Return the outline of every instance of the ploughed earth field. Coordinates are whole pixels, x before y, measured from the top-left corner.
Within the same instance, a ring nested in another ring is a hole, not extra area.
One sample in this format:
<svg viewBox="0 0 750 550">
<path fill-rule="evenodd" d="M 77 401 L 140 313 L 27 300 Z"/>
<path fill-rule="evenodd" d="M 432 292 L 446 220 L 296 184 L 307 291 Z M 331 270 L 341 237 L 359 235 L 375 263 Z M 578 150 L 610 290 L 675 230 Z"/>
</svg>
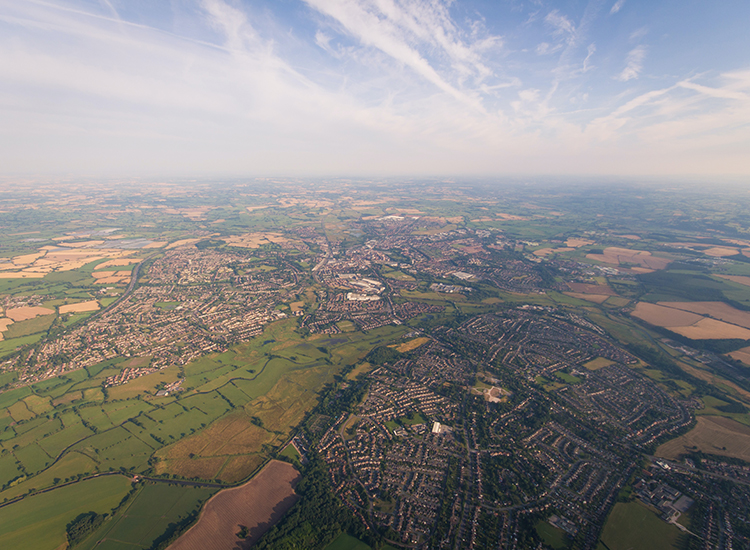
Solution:
<svg viewBox="0 0 750 550">
<path fill-rule="evenodd" d="M 170 546 L 170 550 L 225 550 L 237 548 L 248 548 L 262 536 L 298 499 L 293 488 L 300 479 L 300 474 L 292 465 L 281 461 L 273 460 L 247 483 L 239 487 L 223 490 L 209 500 L 203 510 L 197 523 L 174 543 Z M 243 541 L 237 534 L 246 528 L 247 538 Z"/>
</svg>

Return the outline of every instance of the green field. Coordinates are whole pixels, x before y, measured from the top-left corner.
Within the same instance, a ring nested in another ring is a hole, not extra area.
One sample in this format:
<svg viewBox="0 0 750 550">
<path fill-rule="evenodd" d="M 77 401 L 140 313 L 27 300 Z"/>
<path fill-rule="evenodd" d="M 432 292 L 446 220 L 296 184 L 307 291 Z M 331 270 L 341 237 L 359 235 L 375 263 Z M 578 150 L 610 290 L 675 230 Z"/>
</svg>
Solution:
<svg viewBox="0 0 750 550">
<path fill-rule="evenodd" d="M 580 378 L 561 371 L 555 372 L 555 376 L 561 380 L 569 384 L 577 384 L 581 382 Z"/>
<path fill-rule="evenodd" d="M 0 395 L 0 483 L 5 483 L 0 498 L 11 498 L 30 488 L 38 490 L 77 475 L 122 468 L 138 472 L 150 470 L 149 459 L 160 449 L 184 440 L 190 448 L 191 438 L 205 432 L 210 437 L 221 437 L 217 431 L 205 430 L 232 410 L 246 410 L 247 442 L 218 454 L 208 450 L 206 457 L 224 457 L 208 470 L 194 470 L 192 465 L 179 459 L 167 465 L 170 473 L 209 478 L 224 470 L 221 464 L 233 464 L 226 475 L 236 476 L 254 469 L 262 445 L 271 444 L 266 453 L 286 438 L 289 432 L 317 402 L 317 392 L 341 370 L 360 361 L 378 341 L 401 337 L 409 329 L 389 326 L 365 334 L 354 331 L 337 338 L 313 336 L 308 341 L 295 331 L 296 321 L 291 319 L 269 325 L 263 335 L 224 353 L 205 356 L 181 368 L 171 367 L 101 392 L 102 381 L 133 361 L 112 360 Z M 159 386 L 176 380 L 184 374 L 184 391 L 165 398 L 156 398 L 154 394 Z M 251 418 L 259 419 L 262 432 L 251 436 Z M 22 475 L 27 479 L 10 487 L 8 483 Z M 237 469 L 242 462 L 248 470 Z"/>
<path fill-rule="evenodd" d="M 216 493 L 217 489 L 194 487 L 186 487 L 161 483 L 153 483 L 145 482 L 128 503 L 89 537 L 78 546 L 82 550 L 90 550 L 94 548 L 101 550 L 120 548 L 125 545 L 129 548 L 149 548 L 159 536 L 166 531 L 169 525 L 184 520 L 191 514 L 197 511 L 203 503 Z"/>
<path fill-rule="evenodd" d="M 555 550 L 561 550 L 570 547 L 571 541 L 565 532 L 560 529 L 553 526 L 546 521 L 540 521 L 535 527 L 537 533 L 541 538 L 545 545 Z"/>
<path fill-rule="evenodd" d="M 345 533 L 341 533 L 338 537 L 331 542 L 324 550 L 370 550 L 371 547 L 365 543 Z"/>
<path fill-rule="evenodd" d="M 47 494 L 32 496 L 10 506 L 0 508 L 0 538 L 5 548 L 16 550 L 52 550 L 61 546 L 66 540 L 65 528 L 68 523 L 80 514 L 91 511 L 101 514 L 108 513 L 119 504 L 131 488 L 131 482 L 123 476 L 115 475 L 88 480 L 55 490 Z"/>
<path fill-rule="evenodd" d="M 292 461 L 295 465 L 299 466 L 301 464 L 300 459 L 301 458 L 299 454 L 293 445 L 289 443 L 279 454 L 279 455 L 287 458 Z"/>
<path fill-rule="evenodd" d="M 637 501 L 626 503 L 616 503 L 609 516 L 602 532 L 601 539 L 610 550 L 627 550 L 636 548 L 640 550 L 655 550 L 678 549 L 681 533 L 678 528 L 663 521 L 652 511 L 644 505 Z"/>
</svg>

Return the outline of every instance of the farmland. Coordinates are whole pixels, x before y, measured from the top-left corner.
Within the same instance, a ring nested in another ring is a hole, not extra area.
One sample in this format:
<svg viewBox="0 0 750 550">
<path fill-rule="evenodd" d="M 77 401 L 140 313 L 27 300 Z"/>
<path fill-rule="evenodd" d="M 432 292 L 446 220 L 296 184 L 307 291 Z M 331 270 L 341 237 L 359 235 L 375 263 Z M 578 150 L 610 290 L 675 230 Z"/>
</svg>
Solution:
<svg viewBox="0 0 750 550">
<path fill-rule="evenodd" d="M 267 528 L 295 502 L 294 486 L 299 479 L 299 473 L 288 463 L 273 460 L 249 482 L 239 487 L 222 491 L 212 498 L 204 508 L 198 521 L 192 528 L 170 547 L 174 550 L 219 550 L 233 547 L 238 541 L 236 533 L 244 526 L 247 530 L 247 540 L 251 543 L 259 538 Z"/>
<path fill-rule="evenodd" d="M 207 500 L 218 490 L 210 488 L 190 487 L 160 483 L 155 484 L 147 482 L 139 486 L 133 496 L 110 518 L 77 547 L 82 550 L 103 550 L 121 548 L 124 544 L 131 548 L 150 548 L 153 544 L 167 529 L 170 524 L 176 524 L 189 518 Z"/>
<path fill-rule="evenodd" d="M 674 459 L 688 453 L 747 460 L 750 389 L 743 363 L 750 364 L 750 265 L 739 232 L 746 215 L 725 197 L 698 207 L 685 198 L 642 190 L 648 201 L 634 201 L 623 190 L 568 195 L 462 188 L 399 187 L 390 195 L 375 187 L 320 183 L 301 194 L 296 183 L 213 186 L 196 183 L 187 186 L 166 184 L 132 195 L 115 190 L 106 200 L 95 191 L 66 195 L 66 206 L 31 209 L 9 196 L 3 227 L 15 227 L 0 236 L 0 495 L 0 524 L 17 512 L 21 530 L 0 532 L 0 544 L 21 540 L 23 529 L 50 526 L 38 548 L 54 550 L 64 543 L 64 526 L 82 512 L 110 513 L 132 488 L 133 494 L 84 541 L 83 548 L 149 548 L 186 529 L 219 485 L 236 487 L 217 495 L 181 545 L 204 545 L 201 530 L 219 521 L 229 496 L 248 494 L 256 504 L 274 504 L 256 495 L 271 493 L 290 506 L 298 473 L 275 458 L 293 461 L 302 475 L 325 483 L 298 486 L 301 501 L 328 504 L 310 516 L 296 511 L 286 517 L 321 520 L 309 531 L 290 530 L 317 549 L 383 547 L 384 536 L 405 546 L 454 547 L 474 536 L 475 548 L 496 547 L 510 536 L 528 546 L 591 547 L 601 534 L 609 549 L 648 543 L 627 531 L 644 531 L 666 548 L 675 542 L 673 529 L 637 502 L 614 502 L 647 452 Z M 278 520 L 267 508 L 256 508 L 217 529 L 226 544 L 239 542 L 237 531 Z M 692 216 L 690 228 L 660 215 L 673 201 Z M 547 521 L 553 510 L 571 521 L 570 535 Z M 62 511 L 38 504 L 58 497 L 68 502 Z M 97 483 L 107 485 L 111 500 L 100 496 Z M 735 532 L 745 533 L 727 504 Z M 41 228 L 27 235 L 18 224 Z"/>
<path fill-rule="evenodd" d="M 750 340 L 750 330 L 743 325 L 733 324 L 697 314 L 702 313 L 738 323 L 750 324 L 750 316 L 742 312 L 736 310 L 725 304 L 718 304 L 711 302 L 698 302 L 687 304 L 683 303 L 661 302 L 654 304 L 646 302 L 639 302 L 632 314 L 637 317 L 653 325 L 668 328 L 674 332 L 692 339 L 733 339 Z"/>
<path fill-rule="evenodd" d="M 122 476 L 107 476 L 89 480 L 58 489 L 48 494 L 29 497 L 14 505 L 0 508 L 0 539 L 5 547 L 17 550 L 48 548 L 58 548 L 66 542 L 65 529 L 67 523 L 81 513 L 92 511 L 102 514 L 108 513 L 119 504 L 131 488 L 130 481 Z"/>
<path fill-rule="evenodd" d="M 727 418 L 708 416 L 700 416 L 697 420 L 697 424 L 694 429 L 682 436 L 664 444 L 657 449 L 657 455 L 665 458 L 676 459 L 682 454 L 697 450 L 709 454 L 736 458 L 750 462 L 750 428 Z"/>
</svg>

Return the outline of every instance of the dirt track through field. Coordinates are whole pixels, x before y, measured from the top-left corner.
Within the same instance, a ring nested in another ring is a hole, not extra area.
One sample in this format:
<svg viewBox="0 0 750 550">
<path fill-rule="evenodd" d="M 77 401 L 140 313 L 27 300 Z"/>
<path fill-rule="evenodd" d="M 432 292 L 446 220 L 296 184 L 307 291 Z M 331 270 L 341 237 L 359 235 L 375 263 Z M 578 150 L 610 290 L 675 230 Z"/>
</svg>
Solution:
<svg viewBox="0 0 750 550">
<path fill-rule="evenodd" d="M 297 500 L 294 487 L 300 478 L 299 472 L 289 463 L 273 460 L 247 483 L 239 487 L 223 490 L 209 500 L 201 514 L 199 521 L 186 533 L 170 546 L 168 550 L 238 550 L 248 548 L 262 536 Z M 249 535 L 244 541 L 238 538 L 236 534 L 241 530 L 241 526 L 247 527 Z"/>
</svg>

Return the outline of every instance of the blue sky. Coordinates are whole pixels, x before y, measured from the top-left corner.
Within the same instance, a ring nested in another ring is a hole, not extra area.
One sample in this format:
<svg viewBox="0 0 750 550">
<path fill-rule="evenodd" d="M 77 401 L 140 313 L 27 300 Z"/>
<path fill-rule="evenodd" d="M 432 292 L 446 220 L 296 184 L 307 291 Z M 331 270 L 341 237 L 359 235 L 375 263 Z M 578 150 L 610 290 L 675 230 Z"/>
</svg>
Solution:
<svg viewBox="0 0 750 550">
<path fill-rule="evenodd" d="M 162 175 L 166 176 L 257 175 L 642 175 L 697 176 L 750 175 L 750 3 L 746 0 L 594 0 L 586 1 L 464 0 L 0 0 L 0 175 Z"/>
</svg>

